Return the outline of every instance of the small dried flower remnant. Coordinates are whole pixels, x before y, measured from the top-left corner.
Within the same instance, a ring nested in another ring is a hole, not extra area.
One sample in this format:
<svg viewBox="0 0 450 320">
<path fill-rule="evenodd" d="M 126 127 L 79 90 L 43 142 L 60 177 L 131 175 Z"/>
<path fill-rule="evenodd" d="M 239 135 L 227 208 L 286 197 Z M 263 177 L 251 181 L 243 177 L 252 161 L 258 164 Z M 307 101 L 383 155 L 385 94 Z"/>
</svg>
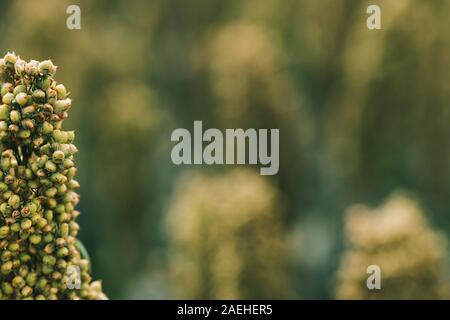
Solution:
<svg viewBox="0 0 450 320">
<path fill-rule="evenodd" d="M 33 60 L 26 62 L 13 53 L 7 53 L 0 61 L 0 78 L 1 90 L 0 113 L 0 263 L 0 299 L 106 299 L 99 281 L 91 282 L 89 271 L 89 261 L 83 258 L 80 252 L 77 237 L 79 226 L 76 221 L 80 211 L 74 210 L 80 198 L 75 191 L 80 184 L 74 179 L 77 170 L 74 163 L 74 155 L 78 150 L 73 143 L 75 136 L 74 131 L 64 131 L 62 127 L 72 103 L 63 84 L 57 84 L 53 77 L 57 69 L 50 60 L 40 62 Z M 73 289 L 67 287 L 71 280 L 68 270 L 80 270 L 78 287 Z"/>
</svg>

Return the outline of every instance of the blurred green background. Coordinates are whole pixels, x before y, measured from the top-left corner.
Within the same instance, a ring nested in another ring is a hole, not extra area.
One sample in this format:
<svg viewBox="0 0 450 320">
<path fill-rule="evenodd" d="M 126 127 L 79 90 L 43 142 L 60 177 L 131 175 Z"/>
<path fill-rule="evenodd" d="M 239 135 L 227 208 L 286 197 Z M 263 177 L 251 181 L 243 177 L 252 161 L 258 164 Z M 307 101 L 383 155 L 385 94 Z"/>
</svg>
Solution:
<svg viewBox="0 0 450 320">
<path fill-rule="evenodd" d="M 19 0 L 0 2 L 0 51 L 14 51 L 25 60 L 51 58 L 59 67 L 56 79 L 67 87 L 74 102 L 65 128 L 76 130 L 81 201 L 80 235 L 92 258 L 94 278 L 102 278 L 105 292 L 112 298 L 335 298 L 336 276 L 344 250 L 348 247 L 344 230 L 346 208 L 355 203 L 377 206 L 395 190 L 405 190 L 422 204 L 426 222 L 444 232 L 439 241 L 444 243 L 450 232 L 449 206 L 450 190 L 450 2 L 446 0 L 421 1 L 417 0 L 374 1 L 346 0 L 275 0 L 221 1 L 201 0 L 113 1 Z M 194 120 L 202 120 L 205 128 L 280 128 L 280 170 L 277 176 L 259 177 L 259 167 L 235 168 L 228 166 L 174 166 L 170 159 L 172 130 L 182 127 L 192 130 Z M 366 28 L 367 5 L 381 5 L 383 30 L 371 31 Z M 66 29 L 66 7 L 72 3 L 81 7 L 81 30 Z M 412 272 L 407 281 L 416 281 Z"/>
</svg>

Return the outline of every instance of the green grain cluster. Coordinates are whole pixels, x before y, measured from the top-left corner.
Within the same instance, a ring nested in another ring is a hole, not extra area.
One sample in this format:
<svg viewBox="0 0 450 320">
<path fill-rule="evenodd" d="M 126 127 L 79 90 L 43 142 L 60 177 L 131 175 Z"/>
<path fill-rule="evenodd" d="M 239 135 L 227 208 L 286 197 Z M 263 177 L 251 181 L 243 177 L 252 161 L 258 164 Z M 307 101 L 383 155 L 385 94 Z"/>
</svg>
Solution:
<svg viewBox="0 0 450 320">
<path fill-rule="evenodd" d="M 40 62 L 32 60 L 28 62 L 21 59 L 13 53 L 8 53 L 0 62 L 1 101 L 0 108 L 0 285 L 0 299 L 106 299 L 99 281 L 92 282 L 89 273 L 89 261 L 81 256 L 77 236 L 79 226 L 76 221 L 80 212 L 74 209 L 80 198 L 75 191 L 80 184 L 74 179 L 77 171 L 74 162 L 74 155 L 78 150 L 73 143 L 75 136 L 74 131 L 64 131 L 62 127 L 63 121 L 68 117 L 71 101 L 63 84 L 57 84 L 53 77 L 57 69 L 50 60 Z M 80 270 L 79 274 L 73 271 Z"/>
</svg>

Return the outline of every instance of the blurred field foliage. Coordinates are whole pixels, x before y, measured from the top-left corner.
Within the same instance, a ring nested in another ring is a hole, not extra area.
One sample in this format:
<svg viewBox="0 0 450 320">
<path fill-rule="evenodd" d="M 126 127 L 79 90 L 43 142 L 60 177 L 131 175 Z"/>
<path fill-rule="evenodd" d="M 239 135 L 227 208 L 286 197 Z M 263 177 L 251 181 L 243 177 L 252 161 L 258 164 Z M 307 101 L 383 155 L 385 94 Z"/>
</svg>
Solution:
<svg viewBox="0 0 450 320">
<path fill-rule="evenodd" d="M 237 1 L 183 0 L 125 1 L 16 0 L 0 2 L 0 47 L 2 52 L 14 51 L 25 59 L 52 59 L 59 67 L 58 80 L 66 84 L 74 102 L 67 128 L 76 129 L 81 200 L 80 235 L 93 260 L 93 277 L 103 279 L 105 293 L 112 298 L 194 298 L 254 297 L 335 298 L 336 275 L 344 248 L 344 213 L 351 204 L 362 203 L 375 208 L 397 189 L 408 190 L 425 208 L 423 220 L 439 226 L 444 238 L 449 236 L 450 161 L 450 2 L 446 0 L 421 1 L 417 0 L 374 1 L 344 0 L 259 0 Z M 202 120 L 206 127 L 227 128 L 280 128 L 280 172 L 274 177 L 256 177 L 257 168 L 248 166 L 242 175 L 229 166 L 196 167 L 196 173 L 183 172 L 193 168 L 172 165 L 170 133 L 178 127 L 192 128 L 193 120 Z M 389 210 L 390 214 L 361 219 L 380 232 L 403 217 L 403 210 Z M 369 4 L 381 4 L 383 31 L 369 31 L 366 27 L 366 9 Z M 78 3 L 82 14 L 82 29 L 71 31 L 66 28 L 66 7 Z M 423 221 L 413 213 L 399 225 L 410 236 Z M 251 275 L 243 280 L 230 272 L 236 268 Z M 437 241 L 434 250 L 445 261 L 447 254 Z M 285 289 L 275 289 L 287 282 Z"/>
</svg>

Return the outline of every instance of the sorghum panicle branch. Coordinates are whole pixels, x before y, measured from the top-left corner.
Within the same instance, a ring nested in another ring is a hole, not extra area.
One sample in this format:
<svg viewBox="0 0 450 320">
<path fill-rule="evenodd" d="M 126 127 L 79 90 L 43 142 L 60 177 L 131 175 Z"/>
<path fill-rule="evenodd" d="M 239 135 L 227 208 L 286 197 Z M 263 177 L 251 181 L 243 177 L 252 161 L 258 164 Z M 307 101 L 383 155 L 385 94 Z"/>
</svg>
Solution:
<svg viewBox="0 0 450 320">
<path fill-rule="evenodd" d="M 33 60 L 26 62 L 13 53 L 8 53 L 0 62 L 1 103 L 0 108 L 0 256 L 0 299 L 102 299 L 106 297 L 102 291 L 100 281 L 91 282 L 89 271 L 89 261 L 82 257 L 77 247 L 77 235 L 79 228 L 76 219 L 80 213 L 75 208 L 80 198 L 75 191 L 80 185 L 74 178 L 77 170 L 74 163 L 74 155 L 78 151 L 74 143 L 75 135 L 74 131 L 63 131 L 62 124 L 73 104 L 63 84 L 57 84 L 53 77 L 57 69 L 50 60 L 40 62 Z M 78 276 L 67 272 L 71 266 L 80 271 L 80 288 L 71 290 L 68 286 L 70 276 Z"/>
</svg>

